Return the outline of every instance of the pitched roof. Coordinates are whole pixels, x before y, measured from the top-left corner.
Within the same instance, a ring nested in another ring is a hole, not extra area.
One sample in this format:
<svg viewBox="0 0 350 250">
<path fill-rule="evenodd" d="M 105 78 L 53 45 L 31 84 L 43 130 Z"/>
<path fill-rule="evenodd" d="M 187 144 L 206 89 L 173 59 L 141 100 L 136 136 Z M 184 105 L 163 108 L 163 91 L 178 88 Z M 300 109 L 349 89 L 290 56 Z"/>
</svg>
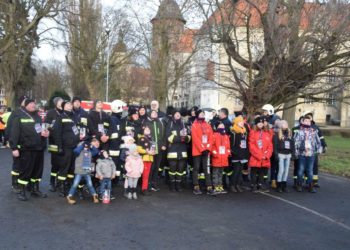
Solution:
<svg viewBox="0 0 350 250">
<path fill-rule="evenodd" d="M 156 15 L 151 21 L 162 19 L 175 19 L 180 21 L 184 23 L 186 23 L 186 21 L 183 16 L 180 9 L 179 5 L 177 4 L 175 0 L 163 0 L 160 5 L 158 11 Z"/>
</svg>

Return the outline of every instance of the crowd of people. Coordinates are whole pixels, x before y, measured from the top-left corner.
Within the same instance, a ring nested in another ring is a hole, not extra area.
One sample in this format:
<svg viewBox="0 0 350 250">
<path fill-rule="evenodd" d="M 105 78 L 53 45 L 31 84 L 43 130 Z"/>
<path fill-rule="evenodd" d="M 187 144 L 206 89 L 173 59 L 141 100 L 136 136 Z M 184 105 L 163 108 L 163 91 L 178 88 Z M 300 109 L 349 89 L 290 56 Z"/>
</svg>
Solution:
<svg viewBox="0 0 350 250">
<path fill-rule="evenodd" d="M 47 149 L 51 155 L 50 191 L 66 198 L 69 204 L 76 204 L 75 193 L 82 199 L 90 195 L 94 203 L 105 202 L 115 199 L 115 190 L 123 189 L 126 199 L 137 199 L 139 190 L 145 196 L 158 191 L 163 179 L 172 192 L 180 192 L 191 185 L 194 195 L 220 195 L 229 192 L 240 193 L 248 189 L 252 192 L 269 192 L 271 188 L 281 193 L 289 191 L 287 187 L 289 168 L 293 160 L 294 166 L 294 187 L 298 193 L 306 190 L 314 194 L 318 185 L 318 155 L 326 151 L 326 143 L 321 131 L 313 120 L 313 114 L 309 112 L 300 117 L 298 125 L 290 129 L 287 122 L 275 114 L 273 106 L 268 104 L 263 106 L 260 112 L 254 113 L 250 123 L 247 119 L 247 114 L 235 111 L 235 117 L 231 122 L 228 109 L 224 108 L 213 114 L 212 120 L 206 121 L 204 110 L 194 106 L 191 110 L 167 107 L 166 113 L 160 112 L 158 101 L 152 101 L 149 106 L 128 107 L 127 115 L 123 117 L 124 103 L 117 100 L 111 103 L 111 115 L 103 111 L 103 102 L 95 99 L 92 109 L 88 112 L 81 108 L 81 100 L 78 96 L 68 101 L 58 97 L 53 99 L 54 108 L 48 111 L 46 117 L 40 117 L 36 109 L 35 101 L 24 96 L 19 99 L 20 108 L 12 112 L 7 121 L 5 138 L 9 143 L 13 158 L 12 171 L 12 188 L 20 201 L 28 201 L 28 191 L 32 197 L 48 197 L 39 187 L 44 167 L 44 153 Z"/>
</svg>

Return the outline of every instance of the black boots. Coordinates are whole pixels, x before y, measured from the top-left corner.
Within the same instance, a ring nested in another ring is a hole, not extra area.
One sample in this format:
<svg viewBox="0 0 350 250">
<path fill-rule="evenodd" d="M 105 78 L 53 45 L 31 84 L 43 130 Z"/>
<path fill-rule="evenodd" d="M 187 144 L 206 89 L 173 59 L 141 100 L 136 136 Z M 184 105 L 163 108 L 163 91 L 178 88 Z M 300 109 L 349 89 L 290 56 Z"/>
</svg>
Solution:
<svg viewBox="0 0 350 250">
<path fill-rule="evenodd" d="M 277 190 L 276 191 L 280 193 L 284 192 L 282 190 L 283 186 L 282 188 L 283 184 L 283 182 L 277 182 Z"/>
<path fill-rule="evenodd" d="M 283 192 L 288 193 L 289 191 L 287 188 L 287 182 L 282 182 L 282 190 Z"/>
<path fill-rule="evenodd" d="M 57 185 L 58 190 L 59 192 L 59 196 L 61 197 L 65 197 L 67 194 L 67 182 L 62 180 L 58 180 Z"/>
<path fill-rule="evenodd" d="M 20 190 L 18 182 L 18 176 L 14 175 L 12 175 L 12 189 L 14 193 L 18 194 L 20 191 Z"/>
<path fill-rule="evenodd" d="M 176 184 L 175 180 L 171 180 L 170 182 L 169 189 L 170 187 L 170 191 L 175 192 L 176 190 Z"/>
<path fill-rule="evenodd" d="M 50 186 L 49 191 L 54 192 L 56 192 L 56 177 L 54 176 L 50 176 Z"/>
<path fill-rule="evenodd" d="M 302 182 L 298 181 L 297 184 L 296 188 L 297 192 L 302 192 Z"/>
<path fill-rule="evenodd" d="M 183 191 L 182 187 L 182 183 L 181 180 L 176 180 L 176 191 L 181 192 Z"/>
<path fill-rule="evenodd" d="M 31 196 L 39 198 L 47 198 L 47 195 L 46 194 L 41 192 L 39 189 L 39 182 L 34 182 L 36 183 L 31 183 L 32 186 L 31 191 Z"/>
<path fill-rule="evenodd" d="M 19 193 L 17 195 L 18 200 L 22 201 L 26 201 L 29 199 L 26 196 L 26 185 L 21 184 L 17 185 L 19 186 Z"/>
</svg>

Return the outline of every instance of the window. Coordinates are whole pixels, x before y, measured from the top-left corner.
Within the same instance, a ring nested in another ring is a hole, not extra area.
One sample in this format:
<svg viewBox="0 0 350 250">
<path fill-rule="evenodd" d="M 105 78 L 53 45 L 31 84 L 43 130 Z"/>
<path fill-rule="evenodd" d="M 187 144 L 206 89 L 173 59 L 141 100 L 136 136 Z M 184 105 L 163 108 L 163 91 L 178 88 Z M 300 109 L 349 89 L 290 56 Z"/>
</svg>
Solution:
<svg viewBox="0 0 350 250">
<path fill-rule="evenodd" d="M 328 95 L 327 104 L 333 106 L 334 106 L 336 101 L 335 96 L 334 94 L 330 94 Z"/>
<path fill-rule="evenodd" d="M 337 79 L 336 74 L 334 69 L 333 71 L 329 71 L 328 74 L 328 83 L 333 84 L 335 83 Z"/>
</svg>

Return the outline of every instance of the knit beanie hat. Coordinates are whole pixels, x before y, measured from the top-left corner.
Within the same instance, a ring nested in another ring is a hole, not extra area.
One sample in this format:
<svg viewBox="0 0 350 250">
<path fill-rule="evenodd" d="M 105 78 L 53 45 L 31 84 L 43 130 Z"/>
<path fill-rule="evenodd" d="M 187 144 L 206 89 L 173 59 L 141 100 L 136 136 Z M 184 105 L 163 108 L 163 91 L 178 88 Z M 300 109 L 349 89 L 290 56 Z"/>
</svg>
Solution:
<svg viewBox="0 0 350 250">
<path fill-rule="evenodd" d="M 201 113 L 205 112 L 201 109 L 198 109 L 195 113 L 197 119 L 199 117 L 200 113 Z"/>
<path fill-rule="evenodd" d="M 31 103 L 34 102 L 35 104 L 35 100 L 31 99 L 25 99 L 24 107 L 25 105 L 25 107 Z"/>
<path fill-rule="evenodd" d="M 64 100 L 60 97 L 55 97 L 54 99 L 53 97 L 53 102 L 55 107 L 56 107 L 58 102 L 61 100 L 63 101 Z"/>
<path fill-rule="evenodd" d="M 19 106 L 20 105 L 22 105 L 22 102 L 27 99 L 28 99 L 28 97 L 24 95 L 22 96 L 18 99 Z"/>
<path fill-rule="evenodd" d="M 72 103 L 76 102 L 74 101 L 79 101 L 81 104 L 82 99 L 80 97 L 74 96 L 72 100 Z"/>
</svg>

